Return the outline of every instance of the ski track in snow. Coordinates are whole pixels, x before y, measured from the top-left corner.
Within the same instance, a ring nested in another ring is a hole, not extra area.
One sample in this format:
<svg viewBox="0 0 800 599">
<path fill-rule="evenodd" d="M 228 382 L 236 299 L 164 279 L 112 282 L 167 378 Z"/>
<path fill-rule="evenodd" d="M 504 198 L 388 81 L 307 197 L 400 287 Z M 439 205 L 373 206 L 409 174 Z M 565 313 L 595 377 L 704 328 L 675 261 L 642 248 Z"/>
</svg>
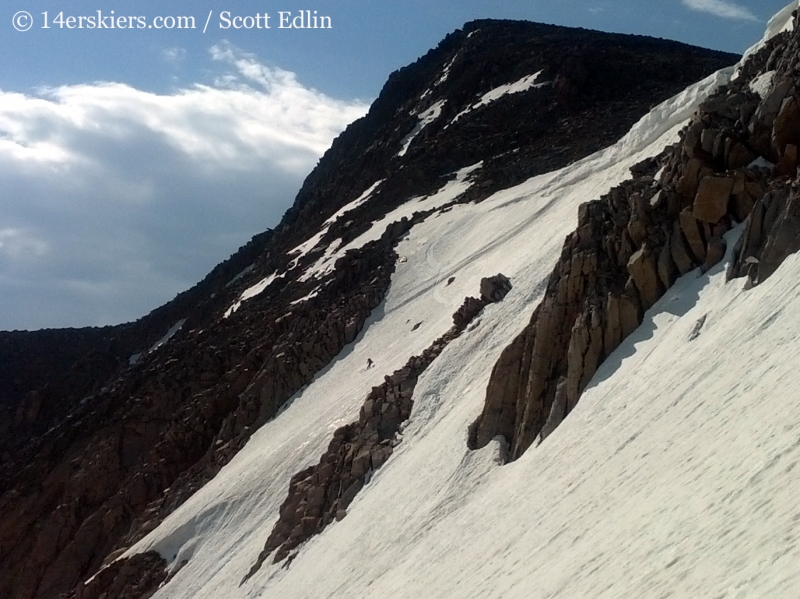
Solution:
<svg viewBox="0 0 800 599">
<path fill-rule="evenodd" d="M 459 205 L 414 227 L 397 249 L 401 256 L 386 301 L 373 312 L 360 336 L 274 419 L 258 430 L 239 454 L 210 482 L 128 553 L 157 549 L 174 569 L 182 559 L 190 560 L 155 598 L 425 598 L 800 597 L 800 512 L 791 483 L 800 459 L 800 405 L 793 381 L 800 366 L 800 321 L 794 308 L 800 289 L 800 256 L 791 256 L 772 277 L 755 289 L 743 292 L 743 279 L 725 283 L 726 260 L 703 276 L 696 270 L 683 277 L 646 315 L 643 325 L 602 365 L 575 410 L 545 442 L 508 466 L 498 467 L 498 443 L 472 453 L 466 447 L 467 427 L 480 413 L 490 372 L 501 351 L 528 322 L 568 233 L 574 229 L 578 204 L 596 198 L 630 176 L 627 168 L 678 139 L 678 131 L 700 101 L 731 74 L 716 74 L 653 110 L 616 145 L 554 173 L 539 176 L 477 204 Z M 503 302 L 486 307 L 478 325 L 450 344 L 416 384 L 414 411 L 395 452 L 351 504 L 346 517 L 306 543 L 288 569 L 266 562 L 252 580 L 238 586 L 266 542 L 294 473 L 317 462 L 337 427 L 355 420 L 366 393 L 450 327 L 451 316 L 466 295 L 476 295 L 480 278 L 499 272 L 509 275 L 514 287 Z M 367 357 L 377 367 L 366 370 Z"/>
<path fill-rule="evenodd" d="M 342 240 L 338 239 L 332 242 L 326 249 L 323 255 L 298 278 L 302 283 L 315 277 L 319 278 L 333 271 L 336 261 L 348 251 L 360 248 L 372 241 L 379 240 L 389 224 L 400 220 L 404 217 L 411 218 L 414 212 L 439 208 L 455 200 L 471 186 L 469 176 L 476 170 L 481 167 L 482 162 L 457 171 L 455 179 L 446 184 L 433 195 L 411 199 L 373 223 L 369 229 L 347 244 L 342 246 Z"/>
</svg>

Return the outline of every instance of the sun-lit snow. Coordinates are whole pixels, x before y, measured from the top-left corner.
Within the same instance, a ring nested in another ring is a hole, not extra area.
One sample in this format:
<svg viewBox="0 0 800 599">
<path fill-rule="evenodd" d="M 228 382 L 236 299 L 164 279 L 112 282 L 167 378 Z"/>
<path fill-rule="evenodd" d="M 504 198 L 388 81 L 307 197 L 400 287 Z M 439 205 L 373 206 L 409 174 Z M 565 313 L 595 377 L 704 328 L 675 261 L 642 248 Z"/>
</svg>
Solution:
<svg viewBox="0 0 800 599">
<path fill-rule="evenodd" d="M 434 85 L 435 87 L 440 85 L 447 81 L 453 65 L 458 57 L 458 54 L 450 60 L 443 70 L 441 77 L 438 79 Z"/>
<path fill-rule="evenodd" d="M 349 203 L 340 209 L 325 221 L 324 225 L 331 225 L 344 215 L 369 201 L 378 187 L 385 181 L 382 179 L 377 181 L 366 190 L 356 199 L 352 202 Z"/>
<path fill-rule="evenodd" d="M 396 249 L 401 256 L 386 301 L 373 312 L 359 338 L 291 402 L 279 416 L 259 429 L 231 463 L 131 551 L 158 550 L 174 569 L 184 558 L 189 561 L 155 597 L 160 599 L 229 598 L 427 597 L 446 598 L 782 596 L 800 584 L 789 564 L 797 563 L 800 521 L 786 473 L 800 456 L 800 404 L 792 401 L 791 373 L 800 366 L 796 349 L 800 320 L 794 317 L 800 261 L 794 257 L 761 287 L 743 293 L 741 280 L 725 284 L 722 264 L 703 277 L 692 271 L 649 312 L 642 327 L 601 368 L 575 412 L 545 442 L 511 465 L 498 466 L 496 443 L 474 453 L 466 448 L 467 427 L 482 410 L 486 383 L 499 353 L 528 321 L 582 202 L 595 199 L 629 176 L 628 167 L 679 139 L 678 131 L 702 98 L 728 79 L 729 71 L 714 75 L 654 109 L 617 144 L 557 172 L 541 175 L 476 204 L 460 204 L 415 226 Z M 416 385 L 414 411 L 395 453 L 350 506 L 348 516 L 305 544 L 287 569 L 267 563 L 244 586 L 239 584 L 262 549 L 294 473 L 318 461 L 336 427 L 356 419 L 366 392 L 450 327 L 452 314 L 466 295 L 476 295 L 481 277 L 500 272 L 511 278 L 514 288 L 503 302 L 488 306 L 474 327 L 448 346 Z M 702 314 L 707 319 L 694 342 L 689 336 Z M 380 235 L 386 223 L 376 223 L 368 235 Z"/>
<path fill-rule="evenodd" d="M 149 352 L 155 351 L 161 347 L 165 344 L 182 328 L 186 321 L 186 318 L 180 320 L 176 323 L 166 332 L 164 336 L 155 343 L 153 345 L 148 351 Z"/>
<path fill-rule="evenodd" d="M 797 597 L 800 589 L 800 514 L 791 482 L 800 460 L 800 408 L 792 380 L 800 362 L 800 321 L 792 309 L 800 290 L 800 257 L 794 256 L 763 286 L 745 293 L 742 280 L 725 284 L 724 262 L 706 275 L 690 272 L 648 313 L 642 326 L 599 371 L 575 411 L 544 444 L 502 469 L 494 463 L 495 446 L 473 454 L 465 449 L 466 428 L 479 410 L 493 353 L 484 347 L 504 340 L 495 334 L 500 314 L 487 314 L 479 328 L 456 343 L 418 383 L 416 408 L 398 451 L 355 501 L 346 518 L 309 543 L 286 571 L 274 566 L 239 592 L 249 597 L 451 597 L 466 598 L 659 597 Z"/>
<path fill-rule="evenodd" d="M 306 281 L 314 277 L 319 277 L 333 270 L 336 261 L 348 251 L 362 247 L 371 241 L 379 239 L 388 225 L 405 217 L 410 219 L 414 213 L 419 211 L 436 209 L 444 206 L 455 200 L 471 186 L 470 175 L 482 166 L 481 162 L 458 171 L 455 178 L 446 184 L 437 192 L 433 195 L 411 199 L 372 224 L 371 228 L 347 244 L 341 247 L 341 240 L 337 239 L 328 247 L 322 257 L 305 272 L 298 280 Z"/>
<path fill-rule="evenodd" d="M 360 195 L 359 197 L 345 205 L 325 221 L 319 231 L 310 238 L 289 252 L 289 254 L 298 258 L 306 254 L 318 245 L 324 235 L 332 224 L 336 222 L 342 216 L 369 201 L 374 193 L 383 181 L 384 179 L 377 181 Z"/>
<path fill-rule="evenodd" d="M 742 60 L 739 64 L 743 64 L 746 59 L 757 52 L 766 45 L 769 40 L 783 32 L 792 31 L 794 26 L 793 21 L 792 12 L 800 7 L 800 0 L 794 0 L 775 14 L 768 22 L 764 35 L 760 41 L 745 52 Z M 739 74 L 738 68 L 733 78 L 736 79 Z"/>
<path fill-rule="evenodd" d="M 433 93 L 433 89 L 441 85 L 446 82 L 449 77 L 452 67 L 458 57 L 457 53 L 447 64 L 443 70 L 440 78 L 436 81 L 432 87 L 425 90 L 420 97 L 420 100 L 424 100 Z"/>
<path fill-rule="evenodd" d="M 524 92 L 530 89 L 543 87 L 552 84 L 552 82 L 536 82 L 542 71 L 539 71 L 531 75 L 526 76 L 513 83 L 503 85 L 493 89 L 483 95 L 479 101 L 469 106 L 454 117 L 450 124 L 455 123 L 458 119 L 472 111 L 481 107 L 489 104 L 507 95 Z"/>
<path fill-rule="evenodd" d="M 254 285 L 246 289 L 224 314 L 224 318 L 228 318 L 232 314 L 240 308 L 243 302 L 256 296 L 263 292 L 275 279 L 278 275 L 276 273 L 272 273 Z"/>
<path fill-rule="evenodd" d="M 319 294 L 319 289 L 316 289 L 311 292 L 305 296 L 297 300 L 292 301 L 291 304 L 294 305 L 307 301 L 315 297 Z"/>
<path fill-rule="evenodd" d="M 401 149 L 397 155 L 404 156 L 407 152 L 411 144 L 423 129 L 438 119 L 446 102 L 443 98 L 418 115 L 418 122 L 410 133 L 403 139 Z"/>
<path fill-rule="evenodd" d="M 539 71 L 531 75 L 526 76 L 515 82 L 510 84 L 500 86 L 484 94 L 479 102 L 474 107 L 476 108 L 490 103 L 506 95 L 523 92 L 536 87 L 541 87 L 549 84 L 551 82 L 545 82 L 537 83 L 538 78 L 542 71 Z"/>
</svg>

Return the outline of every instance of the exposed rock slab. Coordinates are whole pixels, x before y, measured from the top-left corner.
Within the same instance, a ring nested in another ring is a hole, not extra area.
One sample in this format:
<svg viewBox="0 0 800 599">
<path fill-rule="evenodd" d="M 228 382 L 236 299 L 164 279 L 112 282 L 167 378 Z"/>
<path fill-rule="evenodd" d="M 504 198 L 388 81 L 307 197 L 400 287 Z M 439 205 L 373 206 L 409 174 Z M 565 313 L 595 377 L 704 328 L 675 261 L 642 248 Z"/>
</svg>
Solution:
<svg viewBox="0 0 800 599">
<path fill-rule="evenodd" d="M 728 206 L 733 188 L 734 179 L 727 177 L 710 176 L 704 178 L 700 183 L 693 207 L 693 215 L 695 219 L 709 223 L 717 223 L 728 213 Z"/>
</svg>

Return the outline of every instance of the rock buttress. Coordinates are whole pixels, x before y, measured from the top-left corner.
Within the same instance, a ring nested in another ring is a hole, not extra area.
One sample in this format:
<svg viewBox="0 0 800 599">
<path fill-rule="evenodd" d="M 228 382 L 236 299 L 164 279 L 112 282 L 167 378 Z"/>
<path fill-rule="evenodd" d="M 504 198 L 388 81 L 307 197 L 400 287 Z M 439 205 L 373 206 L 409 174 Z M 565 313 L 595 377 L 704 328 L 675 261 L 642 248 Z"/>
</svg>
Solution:
<svg viewBox="0 0 800 599">
<path fill-rule="evenodd" d="M 705 101 L 682 133 L 680 142 L 665 149 L 661 156 L 633 167 L 634 178 L 611 190 L 609 194 L 580 206 L 577 230 L 567 237 L 543 298 L 527 326 L 500 355 L 489 380 L 483 412 L 470 429 L 469 445 L 480 449 L 496 436 L 502 435 L 510 444 L 510 459 L 517 459 L 531 444 L 548 436 L 575 406 L 598 367 L 642 321 L 644 313 L 683 275 L 698 266 L 707 271 L 722 259 L 725 253 L 724 235 L 735 223 L 748 222 L 730 275 L 748 275 L 754 284 L 770 275 L 787 255 L 800 249 L 800 196 L 796 179 L 800 141 L 800 35 L 796 14 L 794 33 L 778 35 L 745 64 L 737 78 Z M 750 82 L 767 72 L 773 81 L 762 97 L 750 89 Z M 659 178 L 653 176 L 663 166 Z"/>
</svg>

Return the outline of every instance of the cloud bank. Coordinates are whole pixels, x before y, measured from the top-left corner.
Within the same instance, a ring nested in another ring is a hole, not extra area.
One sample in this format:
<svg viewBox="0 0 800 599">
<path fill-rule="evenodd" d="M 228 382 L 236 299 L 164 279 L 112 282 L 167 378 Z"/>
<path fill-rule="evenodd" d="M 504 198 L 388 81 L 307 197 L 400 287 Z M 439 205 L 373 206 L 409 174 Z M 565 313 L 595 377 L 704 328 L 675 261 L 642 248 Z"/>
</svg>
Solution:
<svg viewBox="0 0 800 599">
<path fill-rule="evenodd" d="M 350 122 L 367 112 L 365 103 L 336 100 L 300 84 L 293 73 L 267 66 L 227 44 L 211 48 L 211 58 L 229 70 L 212 85 L 197 85 L 162 95 L 108 82 L 41 89 L 34 96 L 0 90 L 0 294 L 0 329 L 101 325 L 135 319 L 193 284 L 253 235 L 275 224 L 291 203 L 303 179 L 336 135 Z"/>
<path fill-rule="evenodd" d="M 760 21 L 748 8 L 725 0 L 683 0 L 683 4 L 689 9 L 710 14 L 722 18 L 737 20 L 756 21 Z"/>
</svg>

